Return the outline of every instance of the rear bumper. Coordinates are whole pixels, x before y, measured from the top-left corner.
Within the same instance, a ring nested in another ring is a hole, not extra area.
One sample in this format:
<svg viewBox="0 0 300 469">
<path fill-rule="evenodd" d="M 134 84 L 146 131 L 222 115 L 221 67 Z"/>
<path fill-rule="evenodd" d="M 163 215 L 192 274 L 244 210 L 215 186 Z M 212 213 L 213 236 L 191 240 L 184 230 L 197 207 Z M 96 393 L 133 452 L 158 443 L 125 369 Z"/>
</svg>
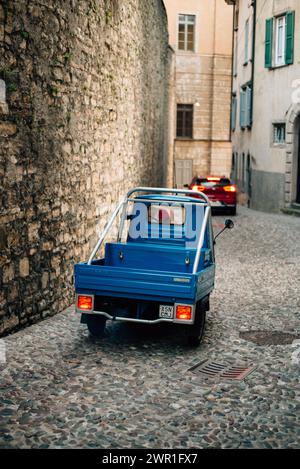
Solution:
<svg viewBox="0 0 300 469">
<path fill-rule="evenodd" d="M 212 201 L 211 209 L 212 207 L 212 210 L 218 209 L 235 208 L 237 204 L 235 203 L 230 203 L 220 202 L 220 204 L 214 205 Z"/>
<path fill-rule="evenodd" d="M 156 302 L 142 302 L 134 301 L 136 308 L 132 312 L 128 306 L 128 310 L 120 308 L 118 303 L 110 302 L 110 306 L 109 311 L 100 310 L 99 305 L 97 308 L 97 297 L 95 297 L 89 293 L 85 294 L 93 298 L 91 310 L 83 310 L 78 308 L 78 296 L 82 294 L 76 294 L 75 307 L 76 312 L 82 315 L 81 323 L 86 323 L 87 317 L 91 315 L 101 316 L 109 320 L 116 321 L 137 323 L 146 324 L 156 324 L 164 322 L 178 324 L 194 324 L 195 320 L 196 304 L 190 304 L 180 303 L 181 306 L 188 306 L 192 308 L 192 314 L 189 320 L 176 318 L 176 308 L 178 303 L 171 304 L 170 306 L 173 306 L 173 318 L 165 318 L 159 317 L 159 304 Z M 155 313 L 147 318 L 147 313 L 146 309 L 151 305 Z M 144 309 L 144 314 L 140 312 Z M 137 317 L 141 315 L 144 317 Z"/>
<path fill-rule="evenodd" d="M 80 313 L 84 316 L 93 315 L 105 317 L 106 319 L 114 321 L 128 322 L 146 324 L 154 324 L 166 322 L 169 323 L 173 323 L 176 322 L 172 319 L 167 319 L 161 318 L 154 320 L 147 320 L 132 318 L 113 316 L 105 312 L 96 311 L 92 311 L 88 313 L 84 313 L 81 311 L 77 311 Z M 81 322 L 85 322 L 84 320 Z M 188 323 L 192 324 L 191 322 Z"/>
<path fill-rule="evenodd" d="M 234 207 L 237 203 L 236 197 L 224 198 L 220 197 L 210 197 L 209 200 L 212 206 L 213 207 L 214 207 L 214 203 L 219 204 L 216 206 L 227 206 Z"/>
</svg>

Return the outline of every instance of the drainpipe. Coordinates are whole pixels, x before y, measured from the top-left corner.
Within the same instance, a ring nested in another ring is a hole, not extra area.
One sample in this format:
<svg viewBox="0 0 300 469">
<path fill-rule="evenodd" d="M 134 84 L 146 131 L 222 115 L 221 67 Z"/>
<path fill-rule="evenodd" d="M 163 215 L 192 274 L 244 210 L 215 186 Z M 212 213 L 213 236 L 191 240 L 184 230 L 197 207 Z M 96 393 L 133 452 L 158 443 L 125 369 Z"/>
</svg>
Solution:
<svg viewBox="0 0 300 469">
<path fill-rule="evenodd" d="M 253 120 L 254 95 L 254 88 L 255 66 L 255 54 L 256 36 L 256 32 L 257 10 L 257 4 L 256 0 L 253 0 L 253 21 L 252 44 L 252 60 L 251 83 L 252 88 L 251 99 L 251 128 L 252 130 Z M 251 205 L 252 188 L 251 179 L 252 181 L 251 172 L 251 153 L 250 156 L 250 161 L 248 171 L 248 207 L 252 206 Z"/>
<path fill-rule="evenodd" d="M 252 124 L 253 118 L 253 114 L 254 94 L 254 82 L 255 62 L 255 55 L 256 35 L 256 25 L 257 9 L 257 5 L 256 0 L 253 0 L 253 23 L 252 44 L 252 62 L 251 83 L 252 88 L 251 99 L 251 126 Z"/>
</svg>

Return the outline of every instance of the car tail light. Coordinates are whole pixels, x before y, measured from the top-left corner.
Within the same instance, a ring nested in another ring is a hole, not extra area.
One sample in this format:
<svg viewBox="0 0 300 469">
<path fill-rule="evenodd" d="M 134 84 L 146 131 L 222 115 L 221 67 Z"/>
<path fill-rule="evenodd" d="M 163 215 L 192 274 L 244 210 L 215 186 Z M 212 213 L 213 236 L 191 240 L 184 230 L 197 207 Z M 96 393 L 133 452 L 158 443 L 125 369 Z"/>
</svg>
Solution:
<svg viewBox="0 0 300 469">
<path fill-rule="evenodd" d="M 186 305 L 177 305 L 176 308 L 176 319 L 185 320 L 191 320 L 192 318 L 192 306 Z"/>
<path fill-rule="evenodd" d="M 78 295 L 77 300 L 77 308 L 80 310 L 92 310 L 93 308 L 93 297 L 91 296 Z"/>
<path fill-rule="evenodd" d="M 220 181 L 221 178 L 219 177 L 207 177 L 207 180 L 211 182 L 216 182 Z"/>
<path fill-rule="evenodd" d="M 229 192 L 236 192 L 236 186 L 232 185 L 227 185 L 229 186 L 225 186 L 223 187 L 224 191 Z"/>
<path fill-rule="evenodd" d="M 192 190 L 195 191 L 200 192 L 204 192 L 205 188 L 204 186 L 200 185 L 194 185 L 193 187 L 192 185 Z"/>
</svg>

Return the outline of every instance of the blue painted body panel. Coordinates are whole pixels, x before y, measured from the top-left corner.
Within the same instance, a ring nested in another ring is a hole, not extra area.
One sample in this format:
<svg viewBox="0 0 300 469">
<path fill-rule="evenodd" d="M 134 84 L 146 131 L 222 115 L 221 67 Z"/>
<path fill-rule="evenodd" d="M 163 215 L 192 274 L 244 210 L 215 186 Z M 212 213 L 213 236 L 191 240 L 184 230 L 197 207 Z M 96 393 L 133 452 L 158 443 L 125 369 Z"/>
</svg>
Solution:
<svg viewBox="0 0 300 469">
<path fill-rule="evenodd" d="M 214 282 L 214 266 L 210 266 L 197 274 L 186 274 L 174 272 L 147 270 L 119 267 L 110 267 L 103 265 L 88 265 L 84 263 L 75 265 L 75 287 L 77 293 L 83 293 L 104 296 L 156 301 L 163 301 L 173 303 L 181 302 L 193 304 L 211 292 Z M 201 275 L 204 280 L 198 281 Z"/>
</svg>

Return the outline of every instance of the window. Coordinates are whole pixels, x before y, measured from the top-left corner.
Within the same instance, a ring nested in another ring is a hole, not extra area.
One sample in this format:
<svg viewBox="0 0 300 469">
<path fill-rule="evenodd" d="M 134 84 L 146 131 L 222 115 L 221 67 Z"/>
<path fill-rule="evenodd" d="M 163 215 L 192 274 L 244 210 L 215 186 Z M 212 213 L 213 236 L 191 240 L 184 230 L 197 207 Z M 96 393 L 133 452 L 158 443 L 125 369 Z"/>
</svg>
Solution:
<svg viewBox="0 0 300 469">
<path fill-rule="evenodd" d="M 247 19 L 245 26 L 245 47 L 244 64 L 247 64 L 248 62 L 249 56 L 248 58 L 249 52 L 249 19 Z"/>
<path fill-rule="evenodd" d="M 178 104 L 177 107 L 177 137 L 186 138 L 193 138 L 193 105 L 183 104 Z"/>
<path fill-rule="evenodd" d="M 178 49 L 186 51 L 194 51 L 195 35 L 195 15 L 185 15 L 179 14 L 178 37 Z"/>
<path fill-rule="evenodd" d="M 251 84 L 247 84 L 241 88 L 240 97 L 240 127 L 243 129 L 247 127 L 251 127 L 252 123 L 252 86 Z"/>
<path fill-rule="evenodd" d="M 233 94 L 232 96 L 231 113 L 231 130 L 234 131 L 236 127 L 236 121 L 237 103 L 237 99 L 236 94 Z"/>
<path fill-rule="evenodd" d="M 295 17 L 295 11 L 289 11 L 284 15 L 266 20 L 265 41 L 265 67 L 268 68 L 292 64 L 294 60 L 294 39 Z"/>
<path fill-rule="evenodd" d="M 273 143 L 276 144 L 283 144 L 285 143 L 286 133 L 286 128 L 284 123 L 275 123 L 277 124 L 273 124 Z"/>
<path fill-rule="evenodd" d="M 285 63 L 285 51 L 286 23 L 286 16 L 282 16 L 277 18 L 276 19 L 276 33 L 275 54 L 275 65 L 277 66 L 284 65 Z"/>
</svg>

